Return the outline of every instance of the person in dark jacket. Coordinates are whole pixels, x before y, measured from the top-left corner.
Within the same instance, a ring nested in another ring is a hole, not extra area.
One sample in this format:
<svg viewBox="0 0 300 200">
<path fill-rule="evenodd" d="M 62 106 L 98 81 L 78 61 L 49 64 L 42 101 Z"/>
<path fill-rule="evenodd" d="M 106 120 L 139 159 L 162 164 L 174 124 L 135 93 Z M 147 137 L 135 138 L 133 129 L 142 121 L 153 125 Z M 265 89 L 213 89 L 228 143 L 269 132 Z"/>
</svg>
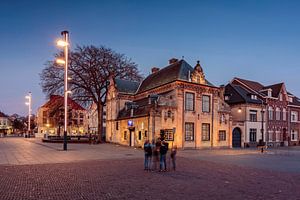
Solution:
<svg viewBox="0 0 300 200">
<path fill-rule="evenodd" d="M 164 141 L 162 141 L 160 148 L 160 171 L 166 171 L 167 169 L 166 159 L 166 155 L 168 150 L 168 143 Z"/>
</svg>

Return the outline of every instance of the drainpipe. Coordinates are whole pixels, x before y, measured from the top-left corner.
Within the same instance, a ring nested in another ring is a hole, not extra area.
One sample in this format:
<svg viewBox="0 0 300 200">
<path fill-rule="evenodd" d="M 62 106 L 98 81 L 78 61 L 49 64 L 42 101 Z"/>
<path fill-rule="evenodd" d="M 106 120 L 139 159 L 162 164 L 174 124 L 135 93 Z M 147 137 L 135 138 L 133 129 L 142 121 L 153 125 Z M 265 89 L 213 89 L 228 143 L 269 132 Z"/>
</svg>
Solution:
<svg viewBox="0 0 300 200">
<path fill-rule="evenodd" d="M 212 123 L 211 128 L 211 149 L 213 146 L 213 142 L 214 136 L 213 138 L 214 133 L 213 135 L 214 129 L 214 94 L 212 94 L 212 121 L 211 125 Z"/>
</svg>

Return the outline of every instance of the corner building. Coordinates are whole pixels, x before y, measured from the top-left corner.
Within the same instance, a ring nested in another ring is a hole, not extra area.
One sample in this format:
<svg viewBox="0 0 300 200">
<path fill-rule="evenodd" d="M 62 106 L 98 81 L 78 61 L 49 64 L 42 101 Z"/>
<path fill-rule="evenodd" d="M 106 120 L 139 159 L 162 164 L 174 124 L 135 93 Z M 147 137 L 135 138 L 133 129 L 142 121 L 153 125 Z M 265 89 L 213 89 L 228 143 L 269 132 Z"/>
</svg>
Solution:
<svg viewBox="0 0 300 200">
<path fill-rule="evenodd" d="M 161 69 L 157 68 L 152 68 L 152 73 L 140 83 L 111 78 L 108 90 L 107 101 L 107 113 L 106 140 L 110 142 L 131 146 L 142 146 L 145 140 L 157 139 L 162 131 L 165 133 L 166 139 L 171 145 L 176 145 L 180 148 L 194 148 L 231 147 L 232 136 L 230 112 L 230 107 L 224 102 L 224 88 L 220 88 L 213 85 L 205 79 L 205 75 L 203 69 L 198 61 L 195 67 L 192 67 L 184 60 L 173 59 L 169 60 L 169 65 Z"/>
</svg>

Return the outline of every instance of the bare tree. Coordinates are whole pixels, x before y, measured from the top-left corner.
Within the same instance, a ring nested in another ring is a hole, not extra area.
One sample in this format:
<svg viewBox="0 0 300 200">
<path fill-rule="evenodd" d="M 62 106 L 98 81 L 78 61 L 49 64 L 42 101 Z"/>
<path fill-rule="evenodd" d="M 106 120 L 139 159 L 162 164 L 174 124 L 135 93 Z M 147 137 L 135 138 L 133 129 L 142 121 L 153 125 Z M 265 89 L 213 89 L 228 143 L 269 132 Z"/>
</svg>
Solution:
<svg viewBox="0 0 300 200">
<path fill-rule="evenodd" d="M 90 105 L 94 102 L 97 106 L 98 120 L 98 141 L 101 142 L 101 138 L 103 127 L 103 105 L 105 107 L 107 90 L 109 84 L 108 80 L 113 76 L 122 79 L 140 81 L 142 77 L 138 71 L 137 64 L 130 60 L 123 54 L 117 53 L 111 49 L 103 46 L 98 47 L 92 46 L 77 46 L 74 51 L 70 51 L 69 60 L 69 75 L 71 79 L 69 82 L 72 93 L 72 98 L 85 107 Z M 42 90 L 48 97 L 52 94 L 63 94 L 64 86 L 64 69 L 52 61 L 48 61 L 45 66 L 45 67 L 40 75 Z M 55 58 L 61 57 L 63 53 L 55 55 Z"/>
</svg>

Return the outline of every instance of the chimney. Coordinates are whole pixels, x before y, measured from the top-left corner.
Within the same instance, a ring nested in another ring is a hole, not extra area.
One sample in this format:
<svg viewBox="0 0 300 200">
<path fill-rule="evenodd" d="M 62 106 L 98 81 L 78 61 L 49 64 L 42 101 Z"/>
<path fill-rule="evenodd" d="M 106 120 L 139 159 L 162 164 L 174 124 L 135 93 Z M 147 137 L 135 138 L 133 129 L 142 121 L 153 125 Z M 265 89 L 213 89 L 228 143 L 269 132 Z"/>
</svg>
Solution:
<svg viewBox="0 0 300 200">
<path fill-rule="evenodd" d="M 175 58 L 172 58 L 169 60 L 169 64 L 172 64 L 177 62 L 179 60 Z"/>
<path fill-rule="evenodd" d="M 152 67 L 151 71 L 152 73 L 153 74 L 159 71 L 160 69 L 157 67 Z"/>
</svg>

